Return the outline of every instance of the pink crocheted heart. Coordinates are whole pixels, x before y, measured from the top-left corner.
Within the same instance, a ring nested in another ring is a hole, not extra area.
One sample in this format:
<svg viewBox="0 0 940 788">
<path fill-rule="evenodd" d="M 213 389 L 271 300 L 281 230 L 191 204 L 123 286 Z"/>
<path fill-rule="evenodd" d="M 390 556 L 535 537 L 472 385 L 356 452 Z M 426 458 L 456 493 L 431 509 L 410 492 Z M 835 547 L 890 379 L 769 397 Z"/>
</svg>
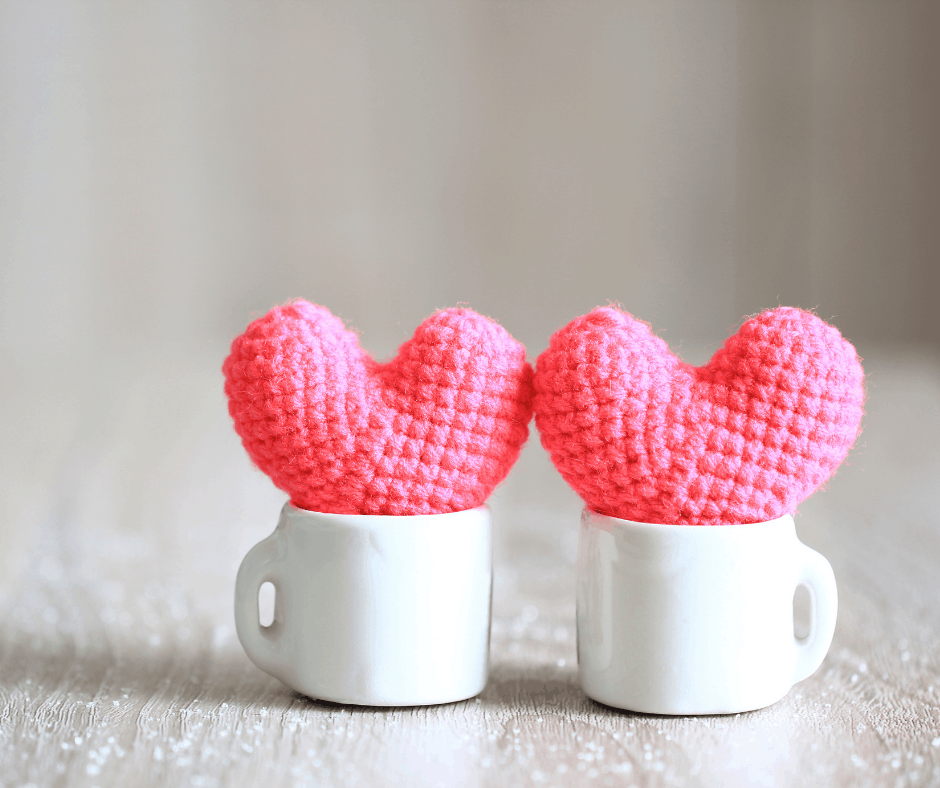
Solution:
<svg viewBox="0 0 940 788">
<path fill-rule="evenodd" d="M 323 512 L 396 515 L 429 514 L 463 510 L 481 505 L 514 464 L 527 437 L 532 408 L 532 368 L 525 360 L 525 348 L 497 324 L 465 308 L 440 311 L 424 321 L 391 362 L 380 364 L 359 347 L 357 337 L 324 307 L 298 301 L 271 310 L 235 339 L 223 367 L 230 415 L 250 457 L 299 508 Z"/>
<path fill-rule="evenodd" d="M 836 471 L 859 433 L 864 395 L 862 366 L 852 345 L 834 328 L 813 315 L 795 308 L 778 308 L 748 320 L 703 367 L 695 368 L 677 359 L 645 323 L 613 308 L 602 308 L 577 319 L 556 333 L 536 363 L 535 419 L 543 442 L 560 474 L 594 511 L 633 521 L 673 524 L 719 524 L 764 522 L 791 512 Z"/>
</svg>

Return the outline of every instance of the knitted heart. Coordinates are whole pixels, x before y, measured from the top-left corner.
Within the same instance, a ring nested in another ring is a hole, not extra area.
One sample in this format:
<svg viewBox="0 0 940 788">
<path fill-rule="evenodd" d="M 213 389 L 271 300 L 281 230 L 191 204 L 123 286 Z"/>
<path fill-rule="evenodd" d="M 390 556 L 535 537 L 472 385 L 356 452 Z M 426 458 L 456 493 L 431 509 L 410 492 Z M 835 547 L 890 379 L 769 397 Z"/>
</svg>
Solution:
<svg viewBox="0 0 940 788">
<path fill-rule="evenodd" d="M 747 321 L 703 367 L 695 368 L 677 359 L 645 323 L 613 308 L 602 308 L 575 320 L 555 334 L 537 361 L 535 379 L 535 417 L 543 445 L 567 483 L 597 512 L 633 521 L 672 524 L 718 524 L 764 522 L 789 513 L 834 473 L 859 433 L 864 395 L 862 366 L 852 345 L 834 328 L 813 315 L 794 308 L 776 308 Z"/>
<path fill-rule="evenodd" d="M 429 514 L 463 510 L 481 505 L 514 464 L 527 437 L 532 408 L 532 368 L 525 360 L 525 348 L 497 324 L 465 308 L 440 311 L 424 321 L 391 362 L 380 364 L 359 347 L 357 337 L 324 307 L 298 301 L 273 309 L 234 340 L 223 368 L 230 415 L 251 459 L 300 508 L 322 512 L 398 515 Z"/>
</svg>

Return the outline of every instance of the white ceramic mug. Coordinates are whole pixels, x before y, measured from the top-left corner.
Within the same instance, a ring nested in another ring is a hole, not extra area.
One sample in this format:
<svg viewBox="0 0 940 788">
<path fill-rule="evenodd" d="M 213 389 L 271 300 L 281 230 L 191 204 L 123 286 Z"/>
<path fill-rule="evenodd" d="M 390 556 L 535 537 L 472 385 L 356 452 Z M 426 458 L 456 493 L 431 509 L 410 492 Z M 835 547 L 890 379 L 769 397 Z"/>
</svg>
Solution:
<svg viewBox="0 0 940 788">
<path fill-rule="evenodd" d="M 298 509 L 287 503 L 274 533 L 250 550 L 238 571 L 235 594 L 235 617 L 238 636 L 250 659 L 260 668 L 307 696 L 342 703 L 383 706 L 431 705 L 462 700 L 480 693 L 487 682 L 492 580 L 492 542 L 489 512 L 485 507 L 440 515 L 390 516 L 325 514 Z M 266 581 L 275 587 L 275 616 L 271 626 L 260 625 L 258 591 Z"/>
<path fill-rule="evenodd" d="M 836 625 L 837 591 L 832 568 L 823 556 L 798 541 L 791 515 L 766 523 L 718 526 L 642 524 L 583 510 L 579 541 L 577 611 L 579 675 L 583 691 L 591 698 L 614 707 L 653 714 L 688 715 L 741 712 L 765 707 L 785 696 L 793 684 L 815 673 L 828 651 Z M 808 588 L 812 602 L 812 621 L 808 637 L 798 640 L 794 634 L 793 601 L 797 586 Z"/>
</svg>

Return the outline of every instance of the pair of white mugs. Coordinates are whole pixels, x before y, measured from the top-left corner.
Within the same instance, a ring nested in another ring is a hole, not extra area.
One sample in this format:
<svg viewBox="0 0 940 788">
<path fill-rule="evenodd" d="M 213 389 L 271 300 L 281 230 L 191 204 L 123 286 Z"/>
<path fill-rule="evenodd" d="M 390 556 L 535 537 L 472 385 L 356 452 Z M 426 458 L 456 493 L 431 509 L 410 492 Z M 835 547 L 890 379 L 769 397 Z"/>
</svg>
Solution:
<svg viewBox="0 0 940 788">
<path fill-rule="evenodd" d="M 687 715 L 742 712 L 771 705 L 819 667 L 831 643 L 836 621 L 837 591 L 832 569 L 824 557 L 798 541 L 791 515 L 766 523 L 719 526 L 659 525 L 620 520 L 585 509 L 581 518 L 577 580 L 577 638 L 580 682 L 587 696 L 613 707 L 654 714 Z M 235 610 L 237 633 L 251 661 L 302 694 L 333 702 L 380 706 L 428 705 L 459 701 L 481 693 L 487 681 L 492 587 L 492 542 L 489 510 L 485 507 L 441 515 L 393 516 L 325 514 L 298 509 L 287 503 L 274 533 L 254 547 L 242 562 L 236 582 Z M 793 597 L 800 584 L 809 589 L 812 609 L 810 633 L 801 640 L 794 635 Z M 275 616 L 271 626 L 260 625 L 258 591 L 265 581 L 275 586 Z"/>
</svg>

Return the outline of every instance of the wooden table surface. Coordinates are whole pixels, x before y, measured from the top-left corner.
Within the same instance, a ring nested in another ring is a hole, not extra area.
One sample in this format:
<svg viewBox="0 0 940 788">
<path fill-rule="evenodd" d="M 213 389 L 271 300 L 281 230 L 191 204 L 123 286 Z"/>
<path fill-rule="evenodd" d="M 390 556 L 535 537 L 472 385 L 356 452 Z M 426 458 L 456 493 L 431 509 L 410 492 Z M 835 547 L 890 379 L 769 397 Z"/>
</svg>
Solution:
<svg viewBox="0 0 940 788">
<path fill-rule="evenodd" d="M 849 460 L 829 486 L 801 507 L 796 524 L 802 540 L 830 558 L 840 588 L 839 620 L 831 651 L 819 671 L 771 708 L 741 715 L 686 718 L 646 716 L 608 709 L 587 699 L 579 689 L 576 667 L 574 577 L 579 501 L 552 469 L 534 434 L 519 464 L 491 501 L 496 539 L 490 682 L 478 699 L 438 707 L 395 709 L 345 707 L 302 698 L 249 663 L 235 636 L 232 612 L 233 582 L 242 555 L 274 528 L 283 497 L 246 459 L 224 410 L 218 357 L 153 360 L 148 368 L 130 361 L 40 371 L 8 367 L 3 394 L 0 586 L 0 783 L 4 786 L 478 785 L 795 786 L 940 785 L 940 359 L 924 349 L 862 348 L 870 387 L 864 433 Z"/>
</svg>

